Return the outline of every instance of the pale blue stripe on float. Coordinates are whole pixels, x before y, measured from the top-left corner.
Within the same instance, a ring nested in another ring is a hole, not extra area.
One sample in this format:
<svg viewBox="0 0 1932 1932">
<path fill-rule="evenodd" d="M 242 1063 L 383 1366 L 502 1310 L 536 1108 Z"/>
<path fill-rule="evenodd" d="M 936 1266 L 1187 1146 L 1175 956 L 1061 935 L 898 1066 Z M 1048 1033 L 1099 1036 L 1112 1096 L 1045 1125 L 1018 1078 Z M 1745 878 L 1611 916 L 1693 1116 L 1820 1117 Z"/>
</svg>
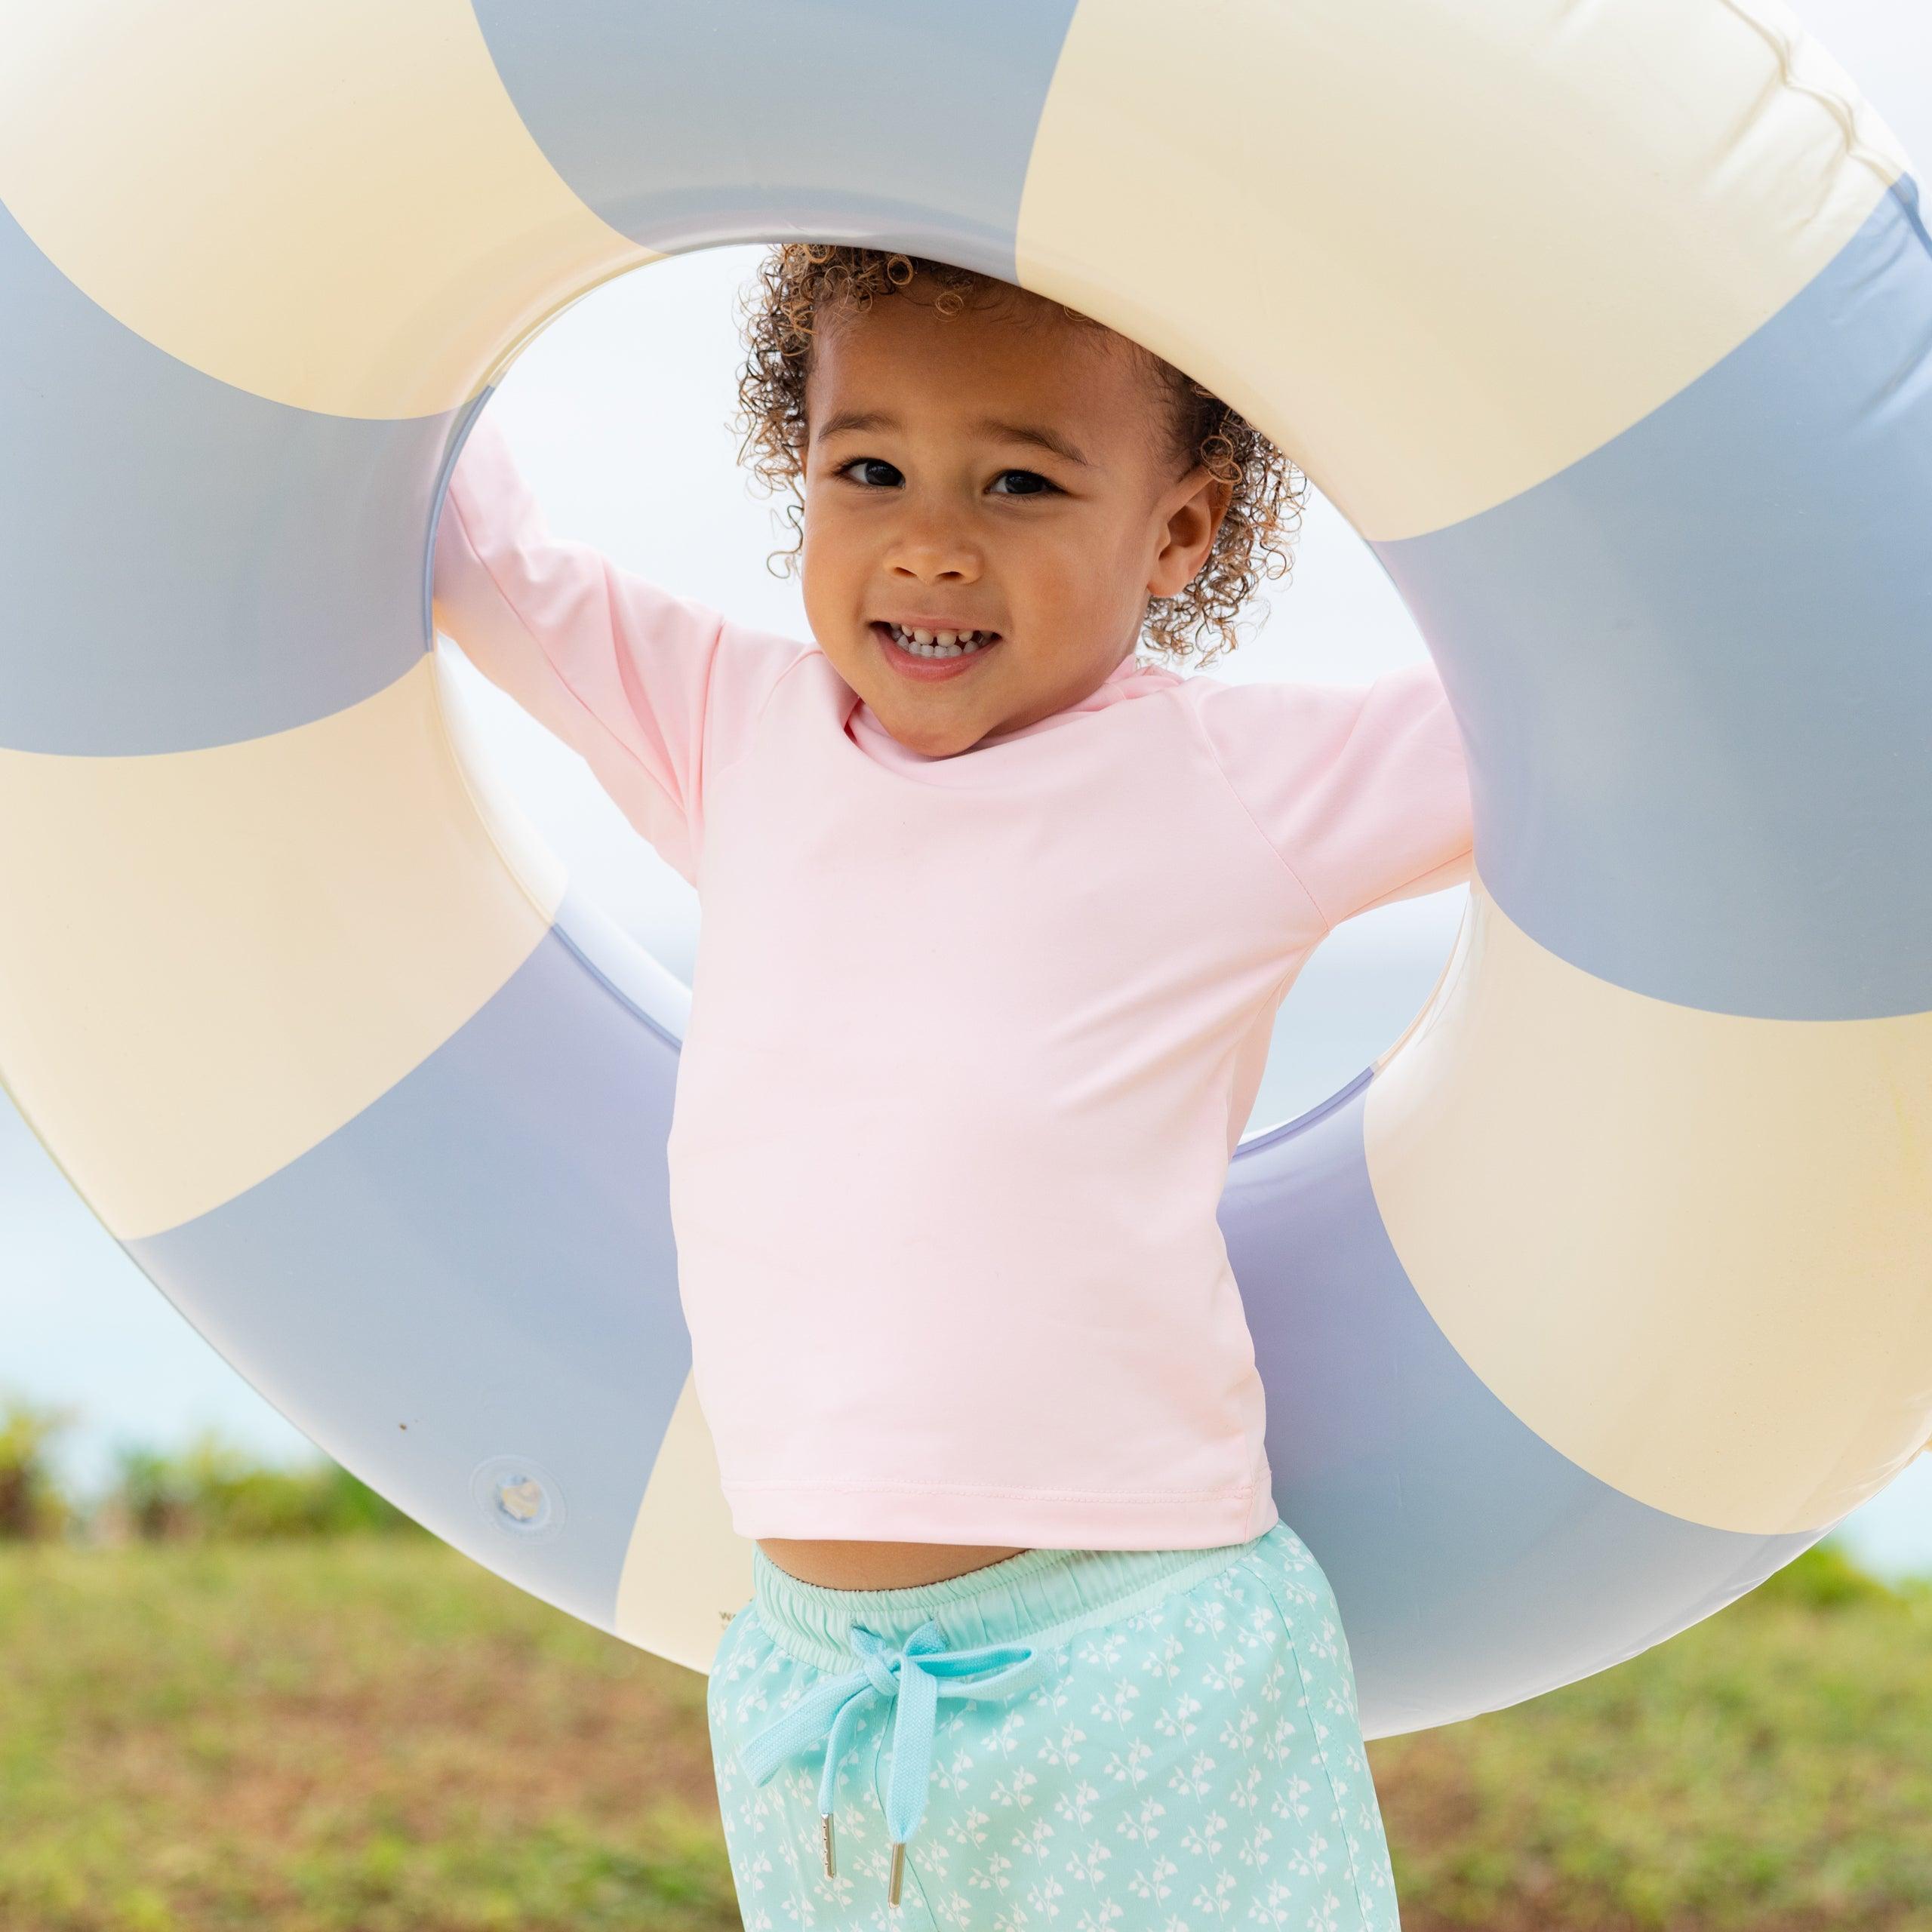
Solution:
<svg viewBox="0 0 1932 1932">
<path fill-rule="evenodd" d="M 1651 997 L 1711 1011 L 1787 1020 L 1860 1020 L 1932 1010 L 1932 255 L 1914 183 L 1903 180 L 1816 280 L 1731 354 L 1654 414 L 1557 476 L 1505 504 L 1445 530 L 1374 546 L 1429 640 L 1469 742 L 1483 878 L 1503 911 L 1543 946 L 1600 979 Z"/>
<path fill-rule="evenodd" d="M 1075 0 L 745 0 L 729 9 L 655 0 L 476 0 L 475 11 L 506 87 L 534 140 L 576 194 L 614 227 L 641 245 L 667 253 L 715 243 L 797 238 L 891 245 L 1017 279 L 1014 237 L 1035 131 Z"/>
<path fill-rule="evenodd" d="M 1370 1077 L 1366 1073 L 1318 1109 L 1240 1147 L 1219 1215 L 1268 1393 L 1267 1448 L 1279 1514 L 1317 1558 L 1334 1589 L 1355 1666 L 1365 1731 L 1377 1737 L 1454 1721 L 1589 1675 L 1711 1613 L 1783 1565 L 1824 1533 L 1756 1537 L 1689 1523 L 1626 1496 L 1577 1466 L 1518 1420 L 1468 1367 L 1429 1313 L 1389 1241 L 1369 1180 L 1361 1124 Z M 1658 1606 L 1685 1606 L 1658 1626 Z"/>
<path fill-rule="evenodd" d="M 316 414 L 250 395 L 183 364 L 105 312 L 49 261 L 5 209 L 0 208 L 0 353 L 12 370 L 0 402 L 0 748 L 67 755 L 121 755 L 192 751 L 267 735 L 332 714 L 383 690 L 411 667 L 426 646 L 417 591 L 448 416 L 386 423 Z"/>
<path fill-rule="evenodd" d="M 291 1420 L 438 1536 L 568 1614 L 608 1629 L 638 1506 L 691 1364 L 690 1342 L 678 1302 L 664 1152 L 677 1060 L 674 1038 L 650 1014 L 661 989 L 632 971 L 636 952 L 582 901 L 568 895 L 554 928 L 497 994 L 438 1051 L 329 1139 L 241 1196 L 182 1226 L 126 1244 L 137 1263 L 216 1349 Z M 472 1493 L 476 1471 L 495 1457 L 531 1458 L 562 1495 L 563 1527 L 546 1539 L 498 1525 Z"/>
</svg>

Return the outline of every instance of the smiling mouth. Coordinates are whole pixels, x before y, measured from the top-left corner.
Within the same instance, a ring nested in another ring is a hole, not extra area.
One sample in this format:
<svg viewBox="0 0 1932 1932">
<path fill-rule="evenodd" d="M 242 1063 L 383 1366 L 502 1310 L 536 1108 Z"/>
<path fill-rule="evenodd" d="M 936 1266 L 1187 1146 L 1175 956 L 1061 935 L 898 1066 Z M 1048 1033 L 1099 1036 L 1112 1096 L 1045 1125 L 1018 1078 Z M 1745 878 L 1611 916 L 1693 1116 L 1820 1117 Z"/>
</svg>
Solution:
<svg viewBox="0 0 1932 1932">
<path fill-rule="evenodd" d="M 977 655 L 1000 640 L 1001 633 L 989 630 L 954 631 L 904 628 L 895 623 L 875 620 L 872 627 L 900 651 L 910 656 L 928 660 L 947 660 Z"/>
</svg>

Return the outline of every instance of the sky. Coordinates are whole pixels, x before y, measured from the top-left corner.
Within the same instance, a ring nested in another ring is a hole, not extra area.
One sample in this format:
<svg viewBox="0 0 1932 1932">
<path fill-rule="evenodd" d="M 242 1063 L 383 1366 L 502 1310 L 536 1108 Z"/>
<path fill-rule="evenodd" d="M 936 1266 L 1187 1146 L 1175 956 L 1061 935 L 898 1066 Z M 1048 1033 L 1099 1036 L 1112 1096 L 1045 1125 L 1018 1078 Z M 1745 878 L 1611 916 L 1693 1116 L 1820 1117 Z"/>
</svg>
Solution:
<svg viewBox="0 0 1932 1932">
<path fill-rule="evenodd" d="M 520 355 L 491 403 L 554 528 L 746 623 L 807 636 L 796 582 L 770 574 L 764 559 L 783 543 L 773 504 L 755 495 L 737 461 L 729 423 L 740 355 L 732 306 L 758 251 L 739 248 L 681 257 L 607 283 L 558 317 Z M 0 1392 L 71 1407 L 76 1420 L 54 1449 L 63 1479 L 85 1494 L 107 1481 L 116 1443 L 171 1445 L 209 1426 L 269 1462 L 311 1460 L 315 1447 L 226 1366 L 108 1237 L 0 1094 Z M 1342 1086 L 1401 1032 L 1431 992 L 1467 897 L 1460 888 L 1348 921 L 1314 955 L 1284 1005 L 1254 1128 L 1291 1117 Z M 578 760 L 479 678 L 448 645 L 441 645 L 493 764 L 583 888 L 686 978 L 697 924 L 694 896 L 624 823 Z M 1291 580 L 1272 587 L 1258 633 L 1214 669 L 1217 677 L 1358 682 L 1426 655 L 1414 625 L 1373 555 L 1326 503 L 1312 491 Z M 1820 0 L 1798 10 L 1917 157 L 1932 156 L 1932 7 L 1922 0 Z M 1932 1457 L 1925 1457 L 1847 1521 L 1840 1537 L 1875 1570 L 1932 1571 Z"/>
</svg>

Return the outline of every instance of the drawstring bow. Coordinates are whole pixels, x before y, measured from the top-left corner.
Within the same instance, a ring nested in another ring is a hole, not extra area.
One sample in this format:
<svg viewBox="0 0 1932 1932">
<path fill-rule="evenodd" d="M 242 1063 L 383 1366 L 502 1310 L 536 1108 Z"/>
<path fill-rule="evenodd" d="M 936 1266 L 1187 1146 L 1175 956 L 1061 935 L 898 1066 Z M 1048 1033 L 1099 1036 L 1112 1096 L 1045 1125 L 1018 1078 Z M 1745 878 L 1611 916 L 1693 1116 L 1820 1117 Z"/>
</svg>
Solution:
<svg viewBox="0 0 1932 1932">
<path fill-rule="evenodd" d="M 892 1852 L 888 1903 L 899 1903 L 905 1846 L 925 1811 L 939 1700 L 1004 1700 L 1039 1681 L 1053 1658 L 1026 1644 L 998 1644 L 947 1651 L 937 1623 L 928 1618 L 896 1650 L 870 1631 L 854 1626 L 848 1636 L 857 1667 L 844 1675 L 825 1677 L 797 1703 L 739 1747 L 739 1763 L 755 1784 L 763 1784 L 788 1759 L 825 1741 L 819 1796 L 822 1851 L 826 1877 L 835 1876 L 832 1817 L 836 1773 L 863 1712 L 876 1700 L 897 1702 L 891 1740 L 892 1767 L 884 1809 Z"/>
</svg>

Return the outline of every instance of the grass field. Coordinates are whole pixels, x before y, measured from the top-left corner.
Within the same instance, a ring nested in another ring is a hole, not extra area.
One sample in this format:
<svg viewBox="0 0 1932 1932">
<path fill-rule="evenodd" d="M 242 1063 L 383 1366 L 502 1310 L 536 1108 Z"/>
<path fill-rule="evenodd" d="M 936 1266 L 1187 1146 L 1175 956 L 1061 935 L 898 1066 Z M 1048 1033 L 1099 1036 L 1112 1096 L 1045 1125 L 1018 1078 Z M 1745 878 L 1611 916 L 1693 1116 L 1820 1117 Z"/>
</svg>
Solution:
<svg viewBox="0 0 1932 1932">
<path fill-rule="evenodd" d="M 737 1925 L 709 1779 L 703 1679 L 577 1623 L 422 1535 L 94 1549 L 0 1544 L 0 1927 L 11 1932 L 720 1932 Z M 1863 1581 L 1820 1548 L 1764 1589 L 1651 1653 L 1534 1703 L 1370 1749 L 1395 1857 L 1405 1932 L 1477 1926 L 1491 1932 L 1932 1931 L 1932 1586 L 1895 1595 Z"/>
</svg>

